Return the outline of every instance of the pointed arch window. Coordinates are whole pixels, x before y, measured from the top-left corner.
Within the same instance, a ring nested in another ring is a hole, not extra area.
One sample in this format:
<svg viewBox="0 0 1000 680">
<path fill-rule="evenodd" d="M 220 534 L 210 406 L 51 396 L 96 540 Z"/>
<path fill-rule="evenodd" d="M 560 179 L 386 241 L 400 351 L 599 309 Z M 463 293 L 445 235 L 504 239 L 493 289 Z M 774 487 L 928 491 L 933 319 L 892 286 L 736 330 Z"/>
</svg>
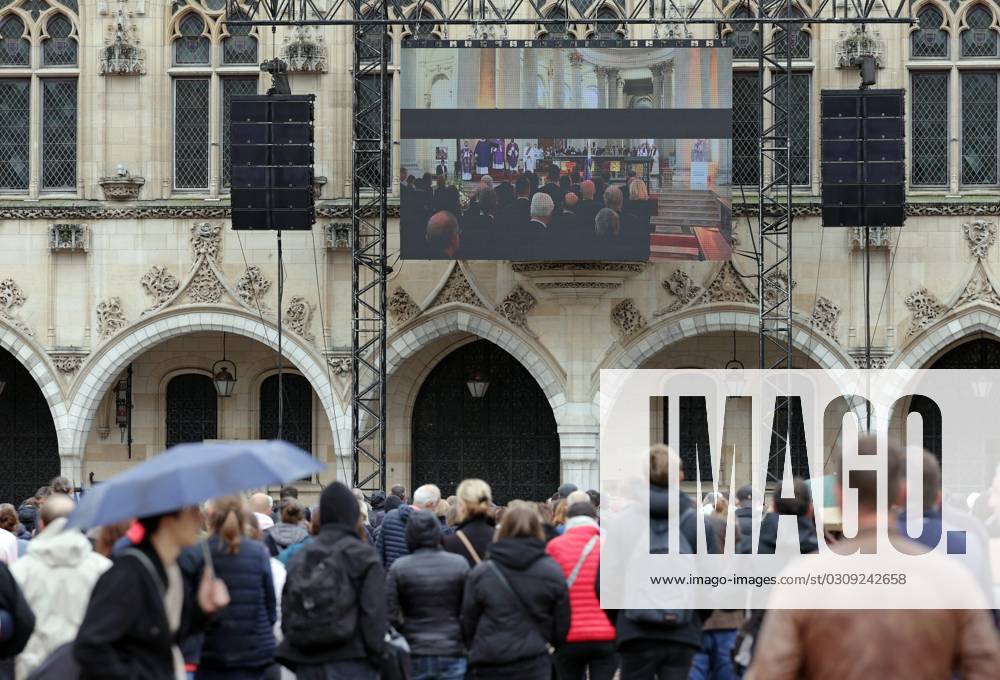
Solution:
<svg viewBox="0 0 1000 680">
<path fill-rule="evenodd" d="M 791 35 L 790 47 L 792 59 L 808 60 L 810 57 L 811 35 L 800 23 L 787 24 L 787 30 Z M 789 41 L 786 36 L 786 30 L 776 25 L 774 39 L 774 46 L 775 52 L 779 59 L 784 58 Z M 797 9 L 791 9 L 790 18 L 804 19 L 802 12 Z"/>
<path fill-rule="evenodd" d="M 996 57 L 998 52 L 998 33 L 994 26 L 994 19 L 993 12 L 984 5 L 977 5 L 968 11 L 965 18 L 966 29 L 961 33 L 961 57 L 971 58 Z"/>
<path fill-rule="evenodd" d="M 222 40 L 223 64 L 241 65 L 246 64 L 258 65 L 258 43 L 256 38 L 252 33 L 252 26 L 232 24 L 227 23 L 226 28 L 230 35 Z M 246 15 L 241 15 L 237 18 L 246 19 Z"/>
<path fill-rule="evenodd" d="M 21 19 L 15 15 L 11 14 L 0 19 L 0 66 L 7 67 L 30 67 L 30 43 L 26 36 L 25 26 Z"/>
<path fill-rule="evenodd" d="M 732 25 L 732 30 L 729 39 L 733 46 L 733 59 L 741 60 L 757 59 L 760 52 L 761 46 L 759 33 L 754 28 L 754 23 L 740 23 Z M 741 8 L 732 13 L 731 17 L 743 19 L 752 18 L 751 13 L 745 8 Z"/>
<path fill-rule="evenodd" d="M 938 7 L 931 5 L 921 9 L 917 16 L 917 29 L 912 33 L 910 38 L 912 58 L 918 59 L 931 58 L 949 58 L 949 45 L 948 34 L 944 27 L 944 17 L 942 12 Z"/>
<path fill-rule="evenodd" d="M 179 37 L 173 42 L 174 61 L 175 65 L 209 65 L 210 53 L 210 41 L 205 35 L 205 23 L 201 16 L 193 12 L 189 12 L 180 21 L 177 27 Z"/>
<path fill-rule="evenodd" d="M 47 37 L 43 43 L 42 56 L 42 61 L 45 66 L 65 66 L 76 65 L 78 49 L 76 38 L 72 35 L 73 31 L 73 25 L 67 17 L 61 14 L 56 14 L 49 19 L 45 27 Z"/>
</svg>

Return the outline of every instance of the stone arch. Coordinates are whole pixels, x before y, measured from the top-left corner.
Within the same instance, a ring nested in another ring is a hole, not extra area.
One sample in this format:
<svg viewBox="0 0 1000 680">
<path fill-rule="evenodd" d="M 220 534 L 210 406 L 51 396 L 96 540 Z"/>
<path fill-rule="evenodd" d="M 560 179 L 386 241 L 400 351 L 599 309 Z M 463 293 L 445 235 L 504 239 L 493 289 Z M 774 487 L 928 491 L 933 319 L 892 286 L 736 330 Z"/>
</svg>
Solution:
<svg viewBox="0 0 1000 680">
<path fill-rule="evenodd" d="M 246 337 L 277 350 L 277 328 L 242 310 L 213 308 L 198 306 L 179 306 L 151 315 L 109 340 L 82 368 L 69 402 L 68 427 L 70 431 L 64 455 L 81 458 L 95 413 L 103 396 L 124 367 L 132 360 L 165 340 L 195 332 L 226 332 Z M 321 403 L 335 437 L 345 429 L 349 432 L 345 410 L 336 398 L 327 367 L 322 356 L 293 333 L 287 331 L 283 336 L 283 349 L 286 359 L 308 379 Z M 336 443 L 337 456 L 347 449 L 339 439 Z"/>
<path fill-rule="evenodd" d="M 686 314 L 670 316 L 650 326 L 604 363 L 600 368 L 636 368 L 666 347 L 679 341 L 706 333 L 722 331 L 737 331 L 755 334 L 759 333 L 759 318 L 757 310 L 746 307 L 714 306 L 708 309 L 703 307 Z M 820 335 L 796 319 L 793 323 L 793 346 L 808 356 L 824 369 L 853 368 L 853 361 L 835 342 Z"/>
<path fill-rule="evenodd" d="M 536 341 L 528 338 L 522 333 L 490 316 L 485 310 L 461 303 L 449 303 L 421 316 L 417 323 L 409 324 L 402 330 L 389 339 L 387 348 L 386 371 L 388 380 L 412 356 L 422 348 L 434 341 L 457 333 L 467 333 L 493 342 L 519 360 L 531 374 L 542 389 L 554 411 L 566 403 L 565 388 L 565 374 L 555 359 Z"/>
<path fill-rule="evenodd" d="M 946 317 L 933 324 L 914 337 L 901 348 L 889 363 L 890 368 L 904 368 L 918 369 L 926 367 L 944 352 L 975 333 L 979 333 L 1000 340 L 1000 310 L 981 304 L 975 304 L 958 314 Z"/>
<path fill-rule="evenodd" d="M 33 340 L 17 329 L 0 320 L 0 347 L 8 352 L 26 368 L 45 397 L 54 424 L 61 449 L 68 443 L 66 426 L 68 419 L 67 401 L 58 381 L 56 372 L 44 350 Z"/>
</svg>

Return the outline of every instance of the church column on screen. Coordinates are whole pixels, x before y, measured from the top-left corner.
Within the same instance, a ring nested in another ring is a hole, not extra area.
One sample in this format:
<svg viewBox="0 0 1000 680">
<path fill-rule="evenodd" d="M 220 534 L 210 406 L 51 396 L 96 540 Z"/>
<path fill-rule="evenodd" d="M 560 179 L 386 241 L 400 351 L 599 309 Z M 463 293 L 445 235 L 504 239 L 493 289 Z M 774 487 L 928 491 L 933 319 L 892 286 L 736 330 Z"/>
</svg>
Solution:
<svg viewBox="0 0 1000 680">
<path fill-rule="evenodd" d="M 602 109 L 607 108 L 607 85 L 608 69 L 599 66 L 595 66 L 595 72 L 597 79 L 598 105 L 598 109 Z"/>
<path fill-rule="evenodd" d="M 480 61 L 471 55 L 467 55 L 463 58 L 459 53 L 458 64 L 458 82 L 455 87 L 458 94 L 458 108 L 465 109 L 472 109 L 476 107 L 478 92 Z M 474 54 L 479 51 L 468 50 Z"/>
<path fill-rule="evenodd" d="M 613 109 L 618 108 L 618 104 L 619 100 L 618 96 L 619 90 L 619 69 L 608 68 L 606 72 L 607 74 L 608 108 Z"/>
<path fill-rule="evenodd" d="M 505 109 L 516 109 L 520 107 L 523 90 L 521 76 L 521 54 L 527 50 L 504 49 L 499 51 L 501 61 L 500 76 L 502 80 L 499 84 L 499 92 L 497 97 L 499 106 Z"/>
<path fill-rule="evenodd" d="M 537 56 L 536 49 L 532 48 L 524 48 L 520 52 L 523 56 L 523 76 L 522 80 L 523 86 L 521 89 L 522 97 L 522 104 L 521 108 L 530 109 L 535 109 L 537 106 L 537 81 L 538 77 L 537 68 Z"/>
<path fill-rule="evenodd" d="M 552 50 L 550 67 L 551 71 L 550 83 L 551 103 L 551 107 L 554 109 L 564 108 L 565 94 L 565 73 L 563 61 L 564 50 Z"/>
<path fill-rule="evenodd" d="M 702 107 L 699 84 L 700 70 L 700 49 L 681 49 L 674 51 L 674 84 L 672 92 L 674 98 L 672 104 L 679 108 L 691 108 L 698 109 Z M 690 166 L 692 149 L 695 139 L 683 139 L 675 142 L 676 162 L 675 172 L 675 184 L 687 184 L 690 179 Z M 676 181 L 678 174 L 682 182 Z"/>
<path fill-rule="evenodd" d="M 582 88 L 583 84 L 583 77 L 582 68 L 583 58 L 578 52 L 574 52 L 569 55 L 571 74 L 571 100 L 570 108 L 583 108 Z"/>
</svg>

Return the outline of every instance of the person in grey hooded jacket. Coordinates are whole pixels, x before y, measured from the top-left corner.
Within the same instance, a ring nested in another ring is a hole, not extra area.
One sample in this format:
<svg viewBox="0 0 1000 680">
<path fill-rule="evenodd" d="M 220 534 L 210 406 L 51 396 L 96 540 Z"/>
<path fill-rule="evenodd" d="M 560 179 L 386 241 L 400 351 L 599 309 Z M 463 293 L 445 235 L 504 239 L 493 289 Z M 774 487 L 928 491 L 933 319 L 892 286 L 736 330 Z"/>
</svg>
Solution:
<svg viewBox="0 0 1000 680">
<path fill-rule="evenodd" d="M 280 516 L 280 521 L 268 529 L 265 534 L 264 541 L 269 550 L 272 557 L 276 557 L 289 546 L 306 541 L 310 534 L 303 524 L 304 520 L 304 509 L 301 503 L 293 498 L 286 498 L 281 501 Z"/>
</svg>

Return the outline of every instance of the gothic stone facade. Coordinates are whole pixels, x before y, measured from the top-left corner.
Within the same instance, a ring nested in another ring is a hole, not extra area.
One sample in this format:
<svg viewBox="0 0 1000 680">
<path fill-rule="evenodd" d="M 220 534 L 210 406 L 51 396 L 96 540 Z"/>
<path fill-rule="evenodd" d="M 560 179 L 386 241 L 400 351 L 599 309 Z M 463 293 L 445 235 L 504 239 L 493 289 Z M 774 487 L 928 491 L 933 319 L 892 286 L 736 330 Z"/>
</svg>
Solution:
<svg viewBox="0 0 1000 680">
<path fill-rule="evenodd" d="M 350 187 L 351 41 L 348 29 L 283 30 L 273 40 L 228 31 L 220 19 L 221 0 L 12 1 L 0 9 L 10 65 L 0 68 L 0 92 L 24 141 L 22 160 L 4 164 L 0 212 L 0 345 L 27 367 L 48 402 L 57 433 L 63 472 L 78 482 L 106 476 L 163 449 L 166 385 L 179 373 L 208 374 L 225 347 L 240 369 L 236 395 L 219 408 L 218 438 L 254 438 L 261 435 L 259 391 L 274 369 L 277 270 L 273 234 L 232 232 L 228 225 L 223 101 L 234 93 L 265 90 L 256 63 L 279 53 L 293 60 L 292 91 L 317 93 L 317 175 L 325 177 L 314 233 L 286 233 L 286 360 L 312 386 L 312 452 L 330 464 L 327 478 L 349 477 L 350 261 L 343 226 Z M 439 360 L 472 338 L 486 338 L 522 362 L 544 393 L 558 423 L 563 478 L 589 488 L 597 484 L 597 387 L 601 368 L 655 366 L 722 367 L 734 352 L 748 366 L 755 365 L 756 291 L 747 285 L 748 262 L 632 265 L 413 261 L 397 265 L 390 281 L 389 412 L 390 479 L 409 482 L 412 408 L 422 382 Z M 976 334 L 1000 335 L 997 230 L 1000 188 L 996 174 L 997 6 L 993 3 L 921 3 L 921 28 L 879 27 L 880 86 L 908 88 L 908 105 L 930 124 L 908 144 L 909 218 L 905 228 L 873 231 L 874 366 L 925 366 L 946 349 Z M 798 365 L 817 367 L 858 366 L 863 342 L 861 238 L 856 231 L 819 228 L 818 104 L 821 88 L 854 88 L 858 75 L 843 56 L 857 36 L 833 26 L 807 28 L 794 47 L 802 97 L 795 223 L 794 340 Z M 115 428 L 113 387 L 132 363 L 135 409 L 131 454 Z M 735 206 L 735 234 L 748 247 L 748 210 Z M 736 74 L 752 78 L 756 60 L 744 54 Z M 393 84 L 393 130 L 398 130 L 398 82 Z M 395 66 L 404 32 L 394 28 Z M 390 249 L 398 247 L 395 220 L 390 220 Z M 507 36 L 530 37 L 531 27 L 516 27 Z M 584 37 L 592 27 L 574 23 L 574 35 Z M 652 36 L 652 27 L 635 29 L 631 37 Z"/>
</svg>

